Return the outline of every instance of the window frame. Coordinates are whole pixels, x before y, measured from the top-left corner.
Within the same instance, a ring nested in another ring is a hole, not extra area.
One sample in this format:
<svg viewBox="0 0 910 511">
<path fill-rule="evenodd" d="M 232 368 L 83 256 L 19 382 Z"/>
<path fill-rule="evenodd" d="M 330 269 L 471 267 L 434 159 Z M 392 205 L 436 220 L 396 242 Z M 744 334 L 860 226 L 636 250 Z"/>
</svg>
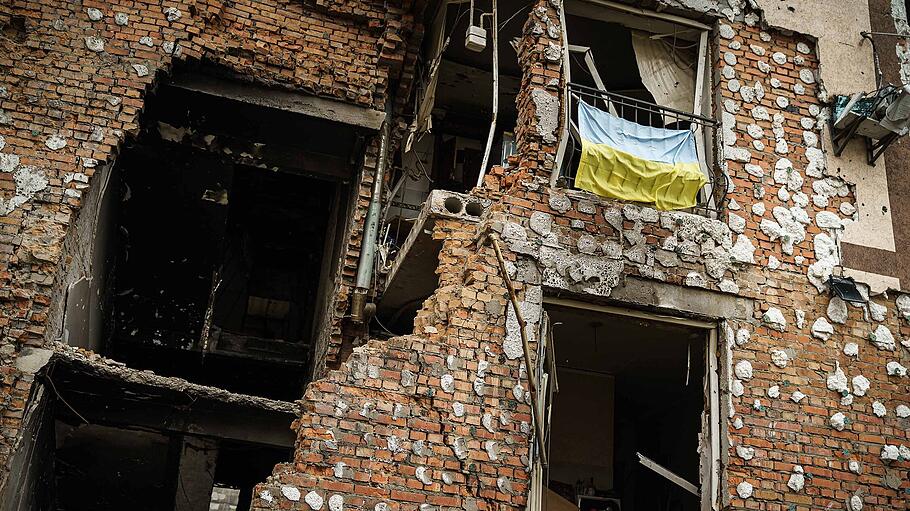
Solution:
<svg viewBox="0 0 910 511">
<path fill-rule="evenodd" d="M 722 321 L 709 321 L 661 314 L 618 306 L 595 304 L 544 295 L 542 307 L 545 311 L 547 304 L 589 310 L 593 312 L 611 314 L 644 319 L 649 321 L 681 325 L 703 331 L 705 335 L 706 349 L 706 365 L 703 380 L 706 404 L 702 411 L 703 428 L 700 434 L 700 444 L 703 448 L 700 454 L 700 495 L 701 511 L 719 511 L 723 505 L 721 491 L 723 466 L 722 459 L 722 441 L 721 436 L 723 416 L 721 405 L 720 377 L 721 371 L 719 360 L 720 350 L 718 332 L 723 326 Z M 526 511 L 545 511 L 544 496 L 548 467 L 543 467 L 539 456 L 535 456 L 532 448 L 532 458 L 530 464 L 530 475 L 529 492 L 526 505 Z M 545 430 L 548 438 L 551 418 L 548 410 L 540 410 L 546 418 Z M 552 350 L 552 338 L 548 338 L 545 350 Z M 559 390 L 554 371 L 553 382 Z M 549 449 L 549 437 L 545 448 Z M 538 392 L 545 392 L 542 387 Z"/>
</svg>

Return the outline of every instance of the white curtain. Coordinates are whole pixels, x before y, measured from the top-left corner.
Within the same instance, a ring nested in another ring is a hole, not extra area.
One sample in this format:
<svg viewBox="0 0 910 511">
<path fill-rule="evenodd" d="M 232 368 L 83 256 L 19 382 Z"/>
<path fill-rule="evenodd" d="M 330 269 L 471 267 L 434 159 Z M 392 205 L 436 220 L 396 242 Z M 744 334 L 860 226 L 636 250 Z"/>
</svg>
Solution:
<svg viewBox="0 0 910 511">
<path fill-rule="evenodd" d="M 696 64 L 688 54 L 675 48 L 669 43 L 661 39 L 652 39 L 649 32 L 632 31 L 633 46 L 641 79 L 646 88 L 653 96 L 658 105 L 686 112 L 692 112 L 694 105 L 695 75 Z"/>
</svg>

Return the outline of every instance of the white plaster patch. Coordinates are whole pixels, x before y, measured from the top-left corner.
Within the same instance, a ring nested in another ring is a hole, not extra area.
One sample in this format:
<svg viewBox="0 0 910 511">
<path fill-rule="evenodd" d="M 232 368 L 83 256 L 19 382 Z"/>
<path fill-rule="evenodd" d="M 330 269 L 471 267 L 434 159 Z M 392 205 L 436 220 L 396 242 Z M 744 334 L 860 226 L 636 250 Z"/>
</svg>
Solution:
<svg viewBox="0 0 910 511">
<path fill-rule="evenodd" d="M 747 103 L 751 103 L 755 101 L 756 98 L 755 91 L 752 87 L 746 86 L 740 87 L 739 93 L 743 101 Z"/>
<path fill-rule="evenodd" d="M 734 213 L 728 213 L 728 224 L 732 232 L 743 233 L 745 229 L 746 223 L 745 218 Z"/>
<path fill-rule="evenodd" d="M 799 76 L 802 81 L 807 84 L 811 84 L 815 82 L 815 76 L 813 72 L 809 69 L 804 68 L 799 71 Z"/>
<path fill-rule="evenodd" d="M 129 19 L 128 15 L 125 13 L 120 12 L 116 13 L 114 18 L 115 22 L 118 26 L 124 26 L 128 25 Z"/>
<path fill-rule="evenodd" d="M 841 229 L 843 225 L 838 215 L 829 211 L 821 211 L 816 214 L 815 221 L 819 228 L 824 229 Z"/>
<path fill-rule="evenodd" d="M 284 485 L 285 486 L 281 486 L 280 490 L 283 496 L 288 500 L 296 502 L 300 500 L 301 495 L 300 491 L 297 487 Z M 316 507 L 312 509 L 319 509 Z M 321 501 L 320 506 L 321 508 Z"/>
<path fill-rule="evenodd" d="M 749 341 L 751 336 L 750 331 L 744 328 L 741 328 L 736 331 L 735 337 L 735 341 L 736 345 L 741 346 L 746 345 Z"/>
<path fill-rule="evenodd" d="M 741 499 L 747 499 L 751 497 L 753 493 L 753 485 L 746 481 L 743 481 L 738 484 L 736 488 L 737 493 Z"/>
<path fill-rule="evenodd" d="M 418 480 L 425 485 L 429 485 L 433 482 L 430 471 L 424 466 L 418 466 L 415 470 L 415 475 Z M 331 507 L 331 498 L 330 500 L 330 509 Z"/>
<path fill-rule="evenodd" d="M 753 378 L 753 369 L 751 363 L 747 360 L 742 360 L 735 365 L 734 372 L 737 377 L 742 380 L 747 380 Z"/>
<path fill-rule="evenodd" d="M 852 380 L 853 394 L 857 396 L 865 396 L 871 385 L 871 382 L 867 378 L 862 375 L 856 375 Z"/>
<path fill-rule="evenodd" d="M 880 459 L 886 462 L 896 461 L 901 458 L 900 451 L 898 447 L 894 445 L 886 445 L 882 447 L 880 455 Z"/>
<path fill-rule="evenodd" d="M 780 309 L 771 306 L 762 316 L 762 321 L 771 328 L 780 332 L 784 332 L 786 328 L 786 321 Z"/>
<path fill-rule="evenodd" d="M 889 376 L 894 376 L 903 377 L 907 376 L 908 371 L 906 367 L 895 361 L 889 361 L 886 365 L 886 371 Z"/>
<path fill-rule="evenodd" d="M 737 262 L 745 264 L 754 264 L 755 262 L 754 257 L 755 247 L 751 240 L 746 236 L 740 233 L 737 237 L 736 242 L 729 252 L 730 256 Z"/>
<path fill-rule="evenodd" d="M 138 77 L 143 77 L 148 75 L 149 71 L 148 67 L 142 64 L 133 64 L 132 67 L 136 73 Z"/>
<path fill-rule="evenodd" d="M 751 447 L 741 446 L 743 445 L 736 445 L 736 452 L 739 457 L 747 461 L 752 460 L 755 455 L 755 449 Z"/>
<path fill-rule="evenodd" d="M 805 483 L 805 477 L 804 472 L 802 467 L 797 464 L 794 468 L 794 472 L 791 474 L 787 484 L 788 487 L 795 492 L 799 492 L 803 490 Z"/>
<path fill-rule="evenodd" d="M 343 511 L 343 505 L 344 501 L 342 495 L 334 494 L 329 498 L 328 502 L 328 506 L 331 511 Z"/>
<path fill-rule="evenodd" d="M 887 411 L 886 407 L 882 403 L 878 401 L 874 401 L 872 404 L 873 413 L 878 417 L 884 417 L 887 415 Z"/>
<path fill-rule="evenodd" d="M 845 415 L 841 412 L 837 412 L 830 417 L 829 422 L 831 427 L 838 431 L 843 431 L 845 428 L 847 419 Z"/>
<path fill-rule="evenodd" d="M 802 401 L 806 396 L 805 394 L 797 390 L 792 393 L 790 398 L 793 402 L 798 403 Z"/>
<path fill-rule="evenodd" d="M 777 349 L 770 350 L 772 363 L 776 366 L 780 368 L 785 368 L 788 364 L 790 359 L 789 355 L 785 350 Z"/>
<path fill-rule="evenodd" d="M 454 377 L 450 374 L 445 374 L 440 377 L 440 385 L 443 391 L 447 393 L 453 393 L 455 388 L 454 385 Z"/>
<path fill-rule="evenodd" d="M 95 52 L 103 52 L 105 48 L 105 44 L 104 40 L 96 36 L 89 36 L 84 39 L 85 46 L 88 50 Z"/>
<path fill-rule="evenodd" d="M 67 140 L 63 137 L 58 134 L 54 134 L 49 137 L 45 140 L 45 146 L 52 150 L 57 150 L 61 149 L 67 145 Z"/>
<path fill-rule="evenodd" d="M 779 65 L 783 65 L 787 63 L 787 59 L 786 55 L 781 52 L 774 52 L 771 57 L 774 62 Z"/>
<path fill-rule="evenodd" d="M 741 397 L 744 393 L 744 386 L 741 380 L 734 379 L 730 383 L 730 390 L 731 394 L 735 397 Z"/>
<path fill-rule="evenodd" d="M 173 22 L 178 20 L 182 17 L 182 12 L 178 8 L 174 7 L 169 7 L 164 10 L 165 17 L 169 22 Z"/>
<path fill-rule="evenodd" d="M 844 393 L 848 391 L 848 384 L 846 375 L 840 367 L 838 362 L 834 372 L 828 374 L 826 382 L 828 389 L 840 393 Z"/>
<path fill-rule="evenodd" d="M 689 272 L 686 277 L 684 282 L 686 286 L 695 287 L 706 287 L 706 281 L 703 275 L 697 272 Z"/>
<path fill-rule="evenodd" d="M 863 507 L 863 502 L 862 498 L 858 495 L 853 495 L 850 499 L 850 507 L 851 511 L 862 511 Z"/>
<path fill-rule="evenodd" d="M 537 119 L 537 131 L 545 143 L 552 143 L 556 142 L 555 130 L 559 127 L 559 114 L 560 110 L 558 97 L 551 94 L 544 89 L 540 88 L 534 88 L 531 92 L 531 96 L 535 106 L 535 115 Z"/>
<path fill-rule="evenodd" d="M 718 285 L 718 289 L 724 292 L 733 294 L 737 294 L 739 291 L 739 287 L 733 280 L 727 279 L 723 279 Z"/>
<path fill-rule="evenodd" d="M 845 324 L 847 319 L 848 313 L 846 303 L 840 297 L 832 297 L 827 307 L 826 312 L 829 319 L 834 322 L 840 324 Z"/>
<path fill-rule="evenodd" d="M 763 120 L 767 121 L 770 120 L 770 115 L 768 111 L 765 107 L 761 106 L 756 106 L 751 109 L 751 115 L 754 119 L 759 120 Z"/>
<path fill-rule="evenodd" d="M 910 417 L 910 407 L 903 404 L 899 404 L 895 410 L 897 417 L 901 418 L 905 418 Z"/>
<path fill-rule="evenodd" d="M 13 178 L 15 185 L 15 194 L 7 200 L 0 199 L 0 215 L 8 214 L 34 197 L 36 193 L 48 187 L 49 183 L 43 171 L 34 167 L 25 165 L 19 165 L 19 157 L 11 154 L 0 154 L 0 172 L 13 172 Z"/>
<path fill-rule="evenodd" d="M 769 398 L 775 399 L 780 397 L 780 388 L 777 384 L 773 386 L 769 387 L 767 391 L 767 394 Z"/>
<path fill-rule="evenodd" d="M 848 465 L 848 470 L 856 474 L 860 474 L 862 470 L 861 465 L 858 461 L 854 460 L 849 460 Z"/>
<path fill-rule="evenodd" d="M 848 356 L 854 357 L 858 356 L 859 350 L 858 344 L 851 342 L 845 344 L 843 349 L 843 353 Z"/>
<path fill-rule="evenodd" d="M 869 340 L 880 350 L 894 351 L 896 348 L 895 340 L 890 330 L 884 325 L 878 325 L 874 331 L 869 334 Z"/>
<path fill-rule="evenodd" d="M 754 164 L 749 163 L 744 165 L 744 170 L 750 175 L 760 178 L 764 177 L 764 170 L 761 166 Z"/>
<path fill-rule="evenodd" d="M 751 210 L 753 214 L 760 217 L 764 215 L 766 211 L 766 205 L 762 202 L 758 202 L 751 205 Z"/>
<path fill-rule="evenodd" d="M 868 308 L 870 315 L 874 321 L 879 322 L 885 321 L 887 314 L 887 307 L 870 300 L 868 303 Z"/>
<path fill-rule="evenodd" d="M 464 416 L 465 412 L 465 408 L 463 404 L 457 401 L 452 403 L 453 413 L 454 413 L 456 417 L 460 417 Z"/>
</svg>

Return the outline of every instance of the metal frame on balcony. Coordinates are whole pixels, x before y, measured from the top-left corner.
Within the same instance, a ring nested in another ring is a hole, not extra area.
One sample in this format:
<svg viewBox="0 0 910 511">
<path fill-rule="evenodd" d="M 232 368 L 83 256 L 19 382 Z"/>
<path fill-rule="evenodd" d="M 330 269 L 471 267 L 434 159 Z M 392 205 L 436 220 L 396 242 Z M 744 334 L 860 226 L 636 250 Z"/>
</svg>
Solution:
<svg viewBox="0 0 910 511">
<path fill-rule="evenodd" d="M 699 193 L 698 205 L 689 211 L 707 216 L 714 216 L 720 211 L 725 201 L 728 187 L 728 177 L 708 161 L 705 148 L 713 145 L 704 141 L 715 139 L 718 122 L 710 118 L 665 107 L 643 100 L 604 90 L 578 84 L 570 83 L 568 87 L 569 110 L 574 118 L 577 111 L 577 102 L 584 101 L 590 105 L 597 106 L 627 120 L 641 124 L 659 127 L 675 125 L 677 129 L 692 129 L 700 139 L 697 148 L 700 165 L 708 180 Z M 570 124 L 565 157 L 563 159 L 556 185 L 564 188 L 577 189 L 574 182 L 577 169 L 575 158 L 581 151 L 581 142 L 575 119 L 569 119 Z"/>
</svg>

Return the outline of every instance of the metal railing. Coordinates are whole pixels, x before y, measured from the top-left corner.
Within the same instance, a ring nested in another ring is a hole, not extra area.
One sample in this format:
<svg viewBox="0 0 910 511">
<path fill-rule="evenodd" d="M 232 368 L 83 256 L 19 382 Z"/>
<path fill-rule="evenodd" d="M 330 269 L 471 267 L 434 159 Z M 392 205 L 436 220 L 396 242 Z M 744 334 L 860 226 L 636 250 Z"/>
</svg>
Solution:
<svg viewBox="0 0 910 511">
<path fill-rule="evenodd" d="M 626 120 L 648 126 L 675 129 L 692 129 L 701 140 L 697 145 L 700 166 L 706 174 L 707 182 L 699 192 L 698 203 L 690 211 L 708 216 L 717 215 L 724 204 L 728 187 L 728 178 L 707 156 L 705 148 L 712 146 L 716 136 L 718 122 L 710 118 L 665 107 L 643 100 L 612 92 L 577 84 L 569 83 L 568 88 L 569 94 L 570 130 L 565 153 L 556 183 L 560 187 L 576 189 L 575 181 L 581 149 L 581 142 L 577 127 L 577 103 L 581 101 L 609 112 Z"/>
</svg>

